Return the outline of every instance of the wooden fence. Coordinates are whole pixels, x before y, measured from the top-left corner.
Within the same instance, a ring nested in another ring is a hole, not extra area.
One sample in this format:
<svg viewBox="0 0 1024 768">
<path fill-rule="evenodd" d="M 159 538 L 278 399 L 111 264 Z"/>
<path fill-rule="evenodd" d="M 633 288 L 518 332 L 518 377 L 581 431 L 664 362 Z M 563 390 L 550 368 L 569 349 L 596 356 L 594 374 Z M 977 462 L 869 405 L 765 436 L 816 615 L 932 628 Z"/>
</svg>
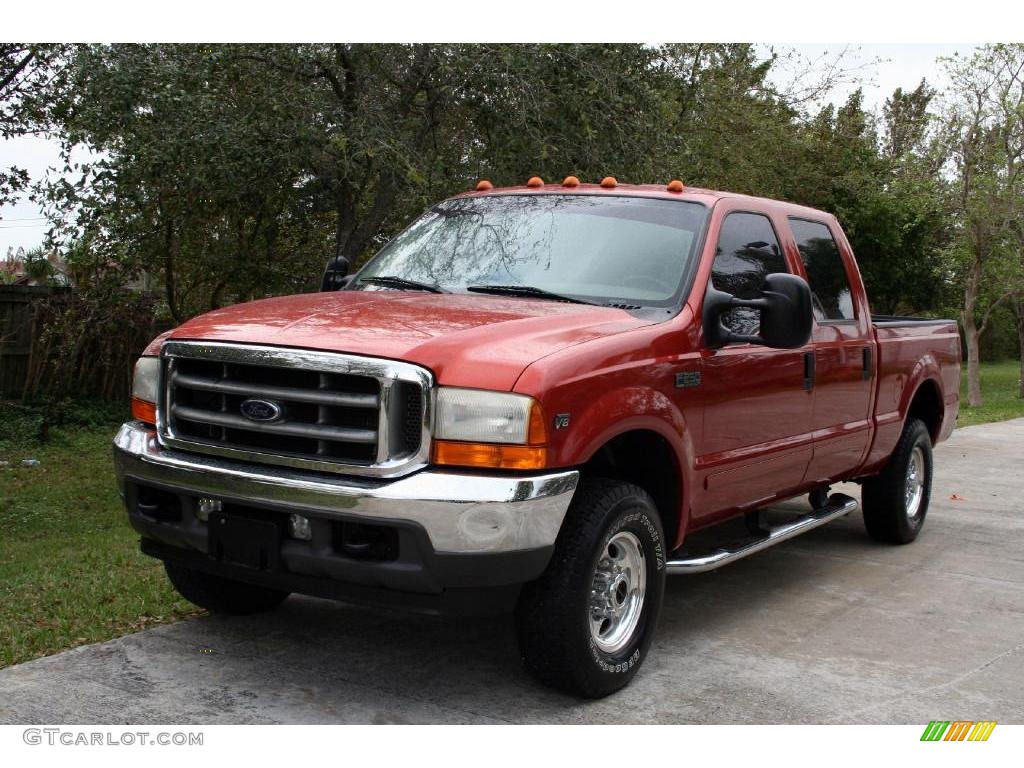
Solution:
<svg viewBox="0 0 1024 768">
<path fill-rule="evenodd" d="M 151 297 L 126 291 L 98 306 L 85 301 L 71 289 L 21 286 L 0 286 L 0 399 L 63 398 L 68 397 L 119 400 L 127 398 L 132 364 L 149 340 L 160 331 L 154 318 L 154 302 Z"/>
<path fill-rule="evenodd" d="M 33 321 L 33 310 L 39 302 L 51 296 L 53 289 L 46 287 L 24 286 L 0 286 L 0 398 L 22 398 L 29 371 L 32 342 L 37 334 Z"/>
</svg>

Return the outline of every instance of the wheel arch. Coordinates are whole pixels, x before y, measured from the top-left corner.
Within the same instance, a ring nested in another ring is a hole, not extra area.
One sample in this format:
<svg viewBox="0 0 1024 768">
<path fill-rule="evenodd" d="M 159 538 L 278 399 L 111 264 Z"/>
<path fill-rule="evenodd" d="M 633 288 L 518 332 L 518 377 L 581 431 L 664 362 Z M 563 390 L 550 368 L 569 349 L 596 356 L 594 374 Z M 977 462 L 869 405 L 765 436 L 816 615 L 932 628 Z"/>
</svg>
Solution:
<svg viewBox="0 0 1024 768">
<path fill-rule="evenodd" d="M 671 551 L 679 544 L 685 529 L 683 489 L 685 485 L 681 460 L 676 449 L 665 435 L 648 425 L 624 430 L 608 438 L 593 450 L 581 467 L 583 477 L 610 477 L 640 486 L 650 494 L 656 505 L 664 530 L 666 543 Z"/>
<path fill-rule="evenodd" d="M 917 418 L 924 422 L 931 438 L 933 445 L 938 441 L 944 415 L 944 404 L 940 388 L 936 378 L 928 377 L 920 381 L 908 403 L 905 420 L 908 423 L 910 419 Z"/>
</svg>

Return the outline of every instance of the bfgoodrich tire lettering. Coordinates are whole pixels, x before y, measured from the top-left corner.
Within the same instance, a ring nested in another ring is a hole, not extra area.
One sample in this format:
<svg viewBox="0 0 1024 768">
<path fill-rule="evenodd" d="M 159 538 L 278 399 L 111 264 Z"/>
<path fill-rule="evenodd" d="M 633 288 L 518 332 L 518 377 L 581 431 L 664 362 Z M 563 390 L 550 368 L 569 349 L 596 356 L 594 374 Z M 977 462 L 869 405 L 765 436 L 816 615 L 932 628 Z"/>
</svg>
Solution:
<svg viewBox="0 0 1024 768">
<path fill-rule="evenodd" d="M 624 687 L 638 671 L 653 640 L 664 589 L 665 542 L 660 519 L 650 495 L 637 486 L 613 479 L 586 479 L 575 496 L 560 533 L 550 564 L 540 579 L 524 587 L 516 612 L 517 635 L 524 664 L 541 682 L 567 692 L 597 699 Z M 630 597 L 638 590 L 637 572 L 644 572 L 642 603 L 635 622 L 627 621 L 628 636 L 617 639 L 611 619 L 622 609 L 621 616 L 626 617 Z M 609 617 L 608 633 L 602 637 L 603 616 Z M 635 558 L 642 557 L 642 568 Z"/>
</svg>

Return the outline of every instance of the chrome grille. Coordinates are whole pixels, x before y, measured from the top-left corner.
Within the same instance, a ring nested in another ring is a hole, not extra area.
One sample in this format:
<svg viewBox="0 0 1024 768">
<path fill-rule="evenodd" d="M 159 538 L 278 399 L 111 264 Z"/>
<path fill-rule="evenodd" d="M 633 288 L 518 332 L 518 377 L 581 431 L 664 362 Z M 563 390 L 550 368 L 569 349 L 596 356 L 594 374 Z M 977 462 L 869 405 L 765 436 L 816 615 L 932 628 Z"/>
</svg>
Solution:
<svg viewBox="0 0 1024 768">
<path fill-rule="evenodd" d="M 164 386 L 158 409 L 158 424 L 161 442 L 169 446 L 256 461 L 344 473 L 393 477 L 410 471 L 426 464 L 432 378 L 427 370 L 405 363 L 348 355 L 235 344 L 204 344 L 196 342 L 167 342 L 162 349 Z M 253 399 L 272 402 L 271 418 L 261 422 L 243 413 L 241 404 Z"/>
</svg>

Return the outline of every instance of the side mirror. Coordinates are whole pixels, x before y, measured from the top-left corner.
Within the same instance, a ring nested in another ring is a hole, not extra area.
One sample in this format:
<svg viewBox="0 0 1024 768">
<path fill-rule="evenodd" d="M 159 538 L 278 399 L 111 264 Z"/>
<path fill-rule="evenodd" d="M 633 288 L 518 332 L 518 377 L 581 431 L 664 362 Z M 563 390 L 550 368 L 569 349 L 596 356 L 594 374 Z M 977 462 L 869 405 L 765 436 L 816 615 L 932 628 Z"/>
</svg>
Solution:
<svg viewBox="0 0 1024 768">
<path fill-rule="evenodd" d="M 322 278 L 321 291 L 337 291 L 347 286 L 352 277 L 348 274 L 350 267 L 350 262 L 346 257 L 338 255 L 329 260 Z"/>
<path fill-rule="evenodd" d="M 745 300 L 718 290 L 709 284 L 703 307 L 702 320 L 705 342 L 709 348 L 716 349 L 732 343 L 750 343 L 776 348 L 789 349 L 801 347 L 808 342 L 812 328 L 813 315 L 810 289 L 805 280 L 798 276 L 786 273 L 774 273 L 766 276 L 761 289 L 761 298 Z M 758 335 L 735 334 L 722 323 L 722 315 L 729 310 L 741 307 L 756 309 L 760 314 L 760 327 Z"/>
</svg>

